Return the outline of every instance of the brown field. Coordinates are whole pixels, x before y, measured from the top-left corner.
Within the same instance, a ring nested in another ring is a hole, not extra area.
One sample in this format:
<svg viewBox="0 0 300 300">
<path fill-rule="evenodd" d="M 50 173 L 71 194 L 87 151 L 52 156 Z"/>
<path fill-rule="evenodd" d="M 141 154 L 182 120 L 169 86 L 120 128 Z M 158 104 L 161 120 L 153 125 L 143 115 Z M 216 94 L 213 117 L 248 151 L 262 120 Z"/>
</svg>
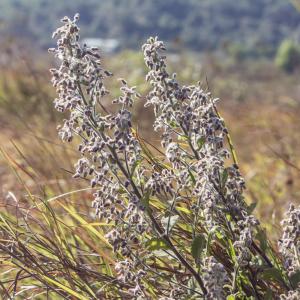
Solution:
<svg viewBox="0 0 300 300">
<path fill-rule="evenodd" d="M 297 74 L 288 75 L 276 69 L 271 62 L 222 62 L 219 58 L 207 55 L 199 58 L 191 54 L 171 58 L 171 68 L 177 71 L 180 79 L 187 83 L 202 81 L 205 89 L 208 85 L 214 96 L 221 99 L 219 108 L 230 130 L 243 174 L 246 178 L 248 201 L 257 203 L 256 214 L 264 223 L 274 236 L 278 236 L 278 224 L 289 202 L 300 203 L 300 175 L 300 125 L 299 121 L 300 87 Z M 56 127 L 62 117 L 56 114 L 51 104 L 55 94 L 49 82 L 48 63 L 40 63 L 42 60 L 7 51 L 7 62 L 15 62 L 3 64 L 0 78 L 1 154 L 0 163 L 0 178 L 2 199 L 10 190 L 24 200 L 24 183 L 31 192 L 51 196 L 87 187 L 85 182 L 71 179 L 71 173 L 77 154 L 74 145 L 64 144 L 57 138 Z M 143 82 L 144 68 L 141 54 L 128 51 L 117 55 L 105 58 L 106 67 L 114 72 L 116 78 L 127 76 L 129 83 L 136 83 L 141 94 L 146 95 L 147 89 Z M 136 110 L 136 125 L 143 136 L 151 139 L 155 144 L 156 138 L 151 133 L 151 112 L 145 110 L 141 101 Z M 80 193 L 79 204 L 83 201 L 85 206 L 89 207 L 90 194 L 86 193 L 84 201 Z M 118 95 L 118 86 L 111 85 L 112 96 Z M 195 65 L 194 61 L 202 61 Z"/>
</svg>

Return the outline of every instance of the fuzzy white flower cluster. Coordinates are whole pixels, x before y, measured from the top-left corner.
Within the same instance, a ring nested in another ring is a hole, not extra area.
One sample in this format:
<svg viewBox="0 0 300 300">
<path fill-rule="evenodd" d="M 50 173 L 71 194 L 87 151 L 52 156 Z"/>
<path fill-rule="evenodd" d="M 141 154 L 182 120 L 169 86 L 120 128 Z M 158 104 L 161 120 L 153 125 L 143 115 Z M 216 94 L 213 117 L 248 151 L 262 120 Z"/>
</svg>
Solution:
<svg viewBox="0 0 300 300">
<path fill-rule="evenodd" d="M 177 194 L 176 202 L 180 202 L 182 198 L 176 191 L 175 184 L 179 190 L 188 187 L 191 197 L 197 198 L 196 207 L 201 208 L 202 215 L 206 222 L 207 228 L 211 229 L 219 225 L 224 224 L 225 214 L 233 215 L 241 235 L 235 239 L 247 239 L 242 248 L 247 248 L 244 252 L 250 252 L 252 237 L 246 234 L 241 224 L 247 223 L 248 230 L 251 231 L 251 227 L 256 226 L 257 222 L 247 222 L 254 216 L 249 216 L 243 196 L 243 192 L 245 188 L 245 183 L 236 164 L 226 167 L 225 162 L 230 156 L 230 152 L 224 147 L 228 132 L 224 122 L 216 110 L 216 103 L 218 99 L 213 99 L 209 93 L 203 90 L 200 84 L 193 86 L 182 86 L 177 82 L 175 74 L 171 75 L 166 70 L 166 56 L 161 53 L 166 50 L 164 44 L 156 38 L 150 38 L 143 47 L 145 62 L 150 71 L 146 78 L 150 82 L 152 89 L 148 96 L 145 106 L 153 105 L 155 114 L 154 129 L 162 133 L 162 145 L 166 150 L 166 157 L 173 167 L 173 195 Z M 183 142 L 189 146 L 182 146 Z"/>
<path fill-rule="evenodd" d="M 58 69 L 51 69 L 52 77 L 52 82 L 57 91 L 58 97 L 54 102 L 56 109 L 62 112 L 70 110 L 70 118 L 64 121 L 64 125 L 59 128 L 59 134 L 64 141 L 70 142 L 75 134 L 81 138 L 79 149 L 82 156 L 75 165 L 76 171 L 73 177 L 90 178 L 91 186 L 95 189 L 93 205 L 97 215 L 108 223 L 113 221 L 116 226 L 112 231 L 108 232 L 106 236 L 113 246 L 114 251 L 119 252 L 123 257 L 127 257 L 124 261 L 120 260 L 115 269 L 119 275 L 119 279 L 134 285 L 134 293 L 139 294 L 141 289 L 139 284 L 142 270 L 135 274 L 132 258 L 132 250 L 138 247 L 139 241 L 147 226 L 143 215 L 139 211 L 144 209 L 137 194 L 137 189 L 132 180 L 134 169 L 141 156 L 141 149 L 132 131 L 131 116 L 129 109 L 138 95 L 133 88 L 129 87 L 126 81 L 122 80 L 121 96 L 113 102 L 122 105 L 115 114 L 104 113 L 100 113 L 97 105 L 103 108 L 103 98 L 110 93 L 105 87 L 104 82 L 105 78 L 112 76 L 111 72 L 102 69 L 99 50 L 79 43 L 79 29 L 76 23 L 80 15 L 76 15 L 73 20 L 66 17 L 62 18 L 63 25 L 54 32 L 53 37 L 57 39 L 57 48 L 49 49 L 58 58 L 61 63 Z M 119 193 L 123 188 L 124 194 Z"/>
<path fill-rule="evenodd" d="M 256 278 L 255 270 L 261 270 L 262 266 L 273 269 L 274 265 L 255 242 L 259 224 L 244 200 L 245 183 L 237 165 L 224 121 L 220 116 L 216 107 L 217 100 L 199 85 L 182 86 L 177 82 L 175 74 L 170 75 L 167 71 L 164 43 L 151 37 L 143 47 L 144 59 L 149 71 L 146 77 L 151 86 L 145 106 L 152 106 L 155 114 L 154 130 L 160 132 L 162 151 L 154 148 L 164 156 L 156 160 L 132 128 L 132 108 L 135 100 L 140 97 L 135 87 L 130 87 L 125 80 L 121 79 L 120 97 L 113 100 L 111 106 L 114 113 L 109 113 L 104 103 L 109 93 L 105 86 L 105 80 L 113 75 L 102 68 L 99 49 L 79 44 L 78 14 L 72 20 L 66 17 L 62 19 L 63 25 L 55 31 L 54 36 L 57 40 L 57 47 L 49 50 L 61 61 L 58 69 L 51 69 L 52 81 L 58 95 L 54 102 L 56 109 L 62 112 L 69 111 L 69 117 L 59 129 L 59 134 L 63 140 L 70 142 L 76 135 L 80 140 L 79 150 L 81 157 L 75 165 L 75 178 L 88 178 L 94 191 L 93 206 L 98 217 L 111 225 L 105 235 L 114 250 L 116 262 L 115 267 L 116 279 L 132 299 L 152 299 L 148 292 L 159 294 L 159 299 L 224 299 L 231 293 L 236 293 L 236 279 L 231 275 L 236 272 L 235 277 L 240 275 L 244 283 L 238 287 L 247 293 L 259 298 L 265 283 Z M 283 223 L 284 235 L 279 245 L 289 274 L 294 274 L 299 266 L 299 210 L 292 207 Z M 290 288 L 283 279 L 283 285 L 287 293 Z M 233 157 L 233 164 L 228 160 Z"/>
<path fill-rule="evenodd" d="M 290 276 L 300 271 L 300 207 L 296 208 L 294 205 L 290 205 L 288 212 L 286 213 L 286 217 L 281 223 L 283 230 L 283 235 L 279 242 L 279 249 L 281 253 L 284 258 L 286 268 Z"/>
</svg>

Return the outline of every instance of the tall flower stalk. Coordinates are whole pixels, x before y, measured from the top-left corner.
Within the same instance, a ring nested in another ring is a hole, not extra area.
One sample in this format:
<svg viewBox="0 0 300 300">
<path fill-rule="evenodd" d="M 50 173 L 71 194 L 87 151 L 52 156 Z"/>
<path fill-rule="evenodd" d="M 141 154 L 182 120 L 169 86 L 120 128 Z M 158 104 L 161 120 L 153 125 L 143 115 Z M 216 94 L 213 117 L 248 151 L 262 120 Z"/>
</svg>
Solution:
<svg viewBox="0 0 300 300">
<path fill-rule="evenodd" d="M 154 130 L 160 132 L 162 150 L 150 145 L 138 135 L 132 124 L 132 107 L 140 97 L 135 87 L 130 87 L 125 79 L 121 79 L 120 96 L 112 101 L 108 112 L 106 108 L 109 93 L 104 84 L 112 75 L 109 71 L 102 69 L 99 49 L 80 44 L 79 29 L 77 25 L 80 15 L 75 15 L 74 19 L 62 18 L 63 26 L 55 31 L 53 37 L 57 39 L 57 47 L 50 50 L 60 62 L 59 68 L 51 69 L 53 83 L 58 95 L 54 102 L 56 109 L 62 112 L 69 111 L 69 116 L 59 128 L 59 135 L 64 141 L 71 142 L 74 136 L 78 137 L 80 157 L 75 166 L 74 178 L 89 178 L 91 186 L 95 191 L 92 205 L 97 216 L 108 223 L 106 237 L 112 247 L 115 259 L 114 276 L 121 283 L 120 287 L 132 299 L 224 299 L 228 296 L 263 298 L 267 293 L 273 295 L 291 290 L 289 279 L 269 243 L 260 239 L 263 232 L 244 199 L 245 182 L 236 163 L 230 164 L 230 156 L 232 152 L 227 150 L 228 129 L 216 109 L 217 100 L 199 85 L 180 86 L 174 74 L 170 75 L 167 70 L 164 44 L 156 38 L 150 38 L 143 47 L 145 63 L 149 70 L 146 78 L 151 87 L 145 106 L 152 106 L 155 114 Z M 262 276 L 267 269 L 275 270 L 281 279 L 270 287 L 266 276 Z"/>
</svg>

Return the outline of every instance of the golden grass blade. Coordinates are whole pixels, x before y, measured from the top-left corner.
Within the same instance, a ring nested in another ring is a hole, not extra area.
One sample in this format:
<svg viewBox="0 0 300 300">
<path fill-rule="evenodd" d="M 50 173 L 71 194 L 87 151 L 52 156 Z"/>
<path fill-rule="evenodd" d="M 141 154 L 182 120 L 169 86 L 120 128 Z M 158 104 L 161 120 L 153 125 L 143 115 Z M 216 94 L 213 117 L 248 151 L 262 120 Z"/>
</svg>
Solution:
<svg viewBox="0 0 300 300">
<path fill-rule="evenodd" d="M 92 226 L 86 221 L 78 214 L 72 209 L 63 204 L 59 202 L 58 202 L 60 206 L 61 206 L 73 217 L 83 225 L 86 227 L 103 242 L 104 242 L 105 245 L 112 249 L 112 246 L 103 235 Z"/>
</svg>

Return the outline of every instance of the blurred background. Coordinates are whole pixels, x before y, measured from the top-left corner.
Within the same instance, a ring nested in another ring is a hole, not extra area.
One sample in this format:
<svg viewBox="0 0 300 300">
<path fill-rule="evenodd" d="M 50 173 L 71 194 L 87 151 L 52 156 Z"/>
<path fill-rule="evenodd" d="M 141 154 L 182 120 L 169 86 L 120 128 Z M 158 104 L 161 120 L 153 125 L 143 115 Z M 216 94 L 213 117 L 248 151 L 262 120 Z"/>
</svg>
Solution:
<svg viewBox="0 0 300 300">
<path fill-rule="evenodd" d="M 113 72 L 116 78 L 125 77 L 131 85 L 137 85 L 139 91 L 145 96 L 149 87 L 144 83 L 145 69 L 140 47 L 150 35 L 157 35 L 167 44 L 169 69 L 177 73 L 180 81 L 186 83 L 201 81 L 220 100 L 220 110 L 230 130 L 242 170 L 247 182 L 247 197 L 249 202 L 257 203 L 256 213 L 274 234 L 288 202 L 300 203 L 300 77 L 300 1 L 274 0 L 93 0 L 61 1 L 57 0 L 0 0 L 0 141 L 1 145 L 0 168 L 0 181 L 1 195 L 4 199 L 9 190 L 21 196 L 24 191 L 24 184 L 36 194 L 47 196 L 65 192 L 87 186 L 85 182 L 74 181 L 70 174 L 77 156 L 76 146 L 63 144 L 57 137 L 56 126 L 63 117 L 55 112 L 52 103 L 55 93 L 50 83 L 49 67 L 55 63 L 46 51 L 48 47 L 55 46 L 50 34 L 60 25 L 59 20 L 65 15 L 73 16 L 78 11 L 81 16 L 79 24 L 83 41 L 91 46 L 99 46 L 102 50 L 105 67 Z M 135 121 L 144 137 L 157 141 L 149 132 L 152 125 L 152 113 L 144 109 L 142 100 L 135 108 Z M 116 79 L 114 83 L 108 83 L 113 97 L 118 96 L 119 88 Z"/>
</svg>

